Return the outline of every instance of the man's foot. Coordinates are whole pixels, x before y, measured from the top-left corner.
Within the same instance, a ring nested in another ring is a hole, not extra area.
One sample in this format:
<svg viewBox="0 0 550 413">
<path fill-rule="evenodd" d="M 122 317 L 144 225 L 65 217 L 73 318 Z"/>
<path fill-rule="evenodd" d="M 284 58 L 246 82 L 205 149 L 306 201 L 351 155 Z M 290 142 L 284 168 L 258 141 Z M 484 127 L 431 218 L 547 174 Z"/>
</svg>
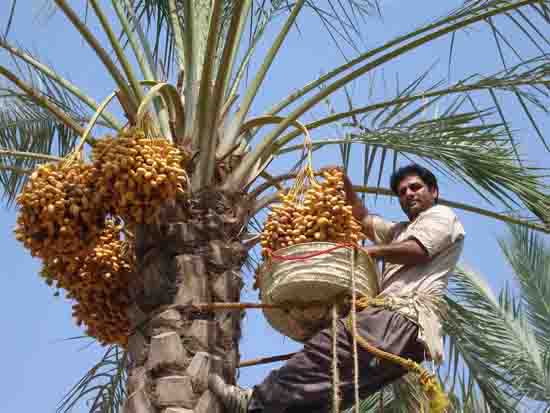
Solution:
<svg viewBox="0 0 550 413">
<path fill-rule="evenodd" d="M 208 384 L 210 389 L 221 401 L 225 407 L 228 413 L 247 413 L 248 405 L 252 395 L 252 389 L 245 389 L 235 386 L 226 384 L 224 380 L 218 374 L 210 374 Z"/>
</svg>

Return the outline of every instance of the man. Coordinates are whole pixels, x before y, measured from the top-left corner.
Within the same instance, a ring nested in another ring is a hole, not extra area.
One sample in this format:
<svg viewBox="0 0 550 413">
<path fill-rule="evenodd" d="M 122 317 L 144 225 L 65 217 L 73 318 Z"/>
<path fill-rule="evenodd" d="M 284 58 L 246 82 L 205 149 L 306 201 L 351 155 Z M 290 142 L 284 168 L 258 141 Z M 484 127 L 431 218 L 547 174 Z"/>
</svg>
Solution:
<svg viewBox="0 0 550 413">
<path fill-rule="evenodd" d="M 443 306 L 442 301 L 447 285 L 448 277 L 457 263 L 463 247 L 464 229 L 450 208 L 437 204 L 439 191 L 436 179 L 430 171 L 413 163 L 398 170 L 391 176 L 391 187 L 409 221 L 398 223 L 389 222 L 369 213 L 353 190 L 350 180 L 345 177 L 345 191 L 355 217 L 362 222 L 367 236 L 374 244 L 365 248 L 371 257 L 382 260 L 384 264 L 380 281 L 381 293 L 378 297 L 386 297 L 386 306 L 369 307 L 357 314 L 357 327 L 360 335 L 381 350 L 420 362 L 427 358 L 437 361 L 442 359 L 442 344 L 440 318 Z M 226 385 L 218 375 L 211 375 L 209 382 L 210 388 L 221 399 L 228 413 L 325 413 L 329 411 L 332 392 L 331 369 L 331 329 L 324 329 L 306 343 L 304 348 L 252 390 L 246 390 Z M 371 354 L 359 347 L 360 394 L 363 399 L 405 374 L 404 368 L 384 360 L 375 360 Z M 342 408 L 349 407 L 353 402 L 354 383 L 353 378 L 352 337 L 340 319 L 337 335 L 342 404 Z"/>
</svg>

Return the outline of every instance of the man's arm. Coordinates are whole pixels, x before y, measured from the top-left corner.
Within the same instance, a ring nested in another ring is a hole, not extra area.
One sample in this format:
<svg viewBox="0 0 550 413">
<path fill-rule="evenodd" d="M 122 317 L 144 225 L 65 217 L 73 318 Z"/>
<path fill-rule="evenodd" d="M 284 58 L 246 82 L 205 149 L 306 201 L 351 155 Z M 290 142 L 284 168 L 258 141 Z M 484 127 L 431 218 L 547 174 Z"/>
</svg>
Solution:
<svg viewBox="0 0 550 413">
<path fill-rule="evenodd" d="M 405 241 L 382 245 L 374 245 L 363 248 L 371 257 L 377 259 L 382 258 L 391 263 L 406 265 L 420 265 L 429 262 L 431 258 L 425 248 L 415 239 L 409 239 Z"/>
<path fill-rule="evenodd" d="M 367 208 L 365 207 L 355 191 L 353 190 L 353 186 L 348 176 L 344 174 L 344 189 L 346 196 L 346 200 L 348 204 L 352 206 L 352 213 L 355 218 L 361 223 L 365 231 L 365 234 L 369 240 L 374 241 L 375 237 L 371 217 Z"/>
</svg>

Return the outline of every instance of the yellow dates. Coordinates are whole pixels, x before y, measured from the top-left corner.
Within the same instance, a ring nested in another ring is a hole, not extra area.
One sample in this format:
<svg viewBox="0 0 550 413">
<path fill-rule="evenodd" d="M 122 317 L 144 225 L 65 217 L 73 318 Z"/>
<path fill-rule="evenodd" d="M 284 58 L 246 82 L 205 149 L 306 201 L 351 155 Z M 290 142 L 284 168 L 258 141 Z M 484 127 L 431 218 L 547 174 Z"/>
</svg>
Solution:
<svg viewBox="0 0 550 413">
<path fill-rule="evenodd" d="M 188 184 L 184 166 L 189 159 L 189 154 L 179 149 L 164 138 L 146 138 L 143 132 L 136 129 L 131 129 L 116 137 L 107 137 L 98 141 L 94 146 L 92 152 L 93 164 L 97 172 L 96 177 L 98 188 L 109 210 L 131 224 L 152 223 L 158 216 L 160 209 L 155 205 L 155 201 L 162 201 L 175 200 L 178 194 L 184 194 Z"/>
<path fill-rule="evenodd" d="M 270 251 L 275 251 L 286 246 L 309 242 L 324 241 L 339 243 L 359 242 L 366 237 L 362 232 L 361 224 L 352 216 L 352 207 L 346 204 L 342 172 L 337 169 L 323 172 L 323 181 L 319 183 L 313 182 L 300 198 L 287 195 L 280 196 L 281 204 L 272 207 L 272 211 L 267 217 L 261 237 L 261 244 L 264 256 L 268 255 Z"/>
</svg>

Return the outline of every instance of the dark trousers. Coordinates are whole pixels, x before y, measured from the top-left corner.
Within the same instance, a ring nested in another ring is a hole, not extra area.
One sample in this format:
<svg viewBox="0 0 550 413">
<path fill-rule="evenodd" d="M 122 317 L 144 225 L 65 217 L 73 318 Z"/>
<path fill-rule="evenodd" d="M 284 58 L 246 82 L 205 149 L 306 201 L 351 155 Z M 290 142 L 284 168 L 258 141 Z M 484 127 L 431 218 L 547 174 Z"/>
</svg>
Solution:
<svg viewBox="0 0 550 413">
<path fill-rule="evenodd" d="M 319 332 L 304 345 L 303 349 L 286 362 L 280 369 L 272 371 L 262 383 L 254 387 L 252 398 L 248 409 L 249 413 L 330 413 L 332 396 L 332 330 L 328 328 Z M 424 357 L 424 347 L 417 341 L 418 326 L 398 313 L 380 308 L 371 307 L 357 314 L 357 328 L 360 335 L 379 349 L 420 362 Z M 378 361 L 358 344 L 359 375 L 359 389 L 362 400 L 405 374 L 405 370 L 398 365 L 387 361 Z M 342 409 L 349 407 L 354 403 L 354 385 L 352 337 L 345 327 L 343 320 L 338 320 L 337 349 L 339 365 L 341 404 Z"/>
</svg>

